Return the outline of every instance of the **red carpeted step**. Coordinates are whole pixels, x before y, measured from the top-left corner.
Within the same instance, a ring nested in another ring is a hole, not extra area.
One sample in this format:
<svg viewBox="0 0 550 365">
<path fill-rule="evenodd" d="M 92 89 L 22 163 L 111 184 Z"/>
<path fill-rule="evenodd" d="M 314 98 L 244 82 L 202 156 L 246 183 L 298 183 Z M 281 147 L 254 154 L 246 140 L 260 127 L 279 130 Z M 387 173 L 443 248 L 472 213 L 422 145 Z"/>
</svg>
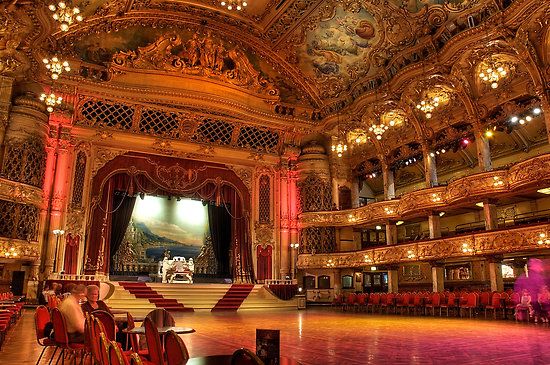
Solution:
<svg viewBox="0 0 550 365">
<path fill-rule="evenodd" d="M 248 296 L 253 289 L 254 285 L 241 284 L 233 284 L 225 294 L 212 309 L 211 311 L 236 311 L 241 306 L 244 301 Z"/>
<path fill-rule="evenodd" d="M 174 299 L 168 299 L 164 298 L 162 294 L 160 294 L 146 285 L 145 283 L 127 282 L 118 282 L 121 286 L 132 294 L 137 298 L 148 299 L 150 303 L 154 304 L 158 308 L 163 308 L 169 311 L 191 312 L 195 310 L 192 308 L 187 308 L 176 300 Z"/>
</svg>

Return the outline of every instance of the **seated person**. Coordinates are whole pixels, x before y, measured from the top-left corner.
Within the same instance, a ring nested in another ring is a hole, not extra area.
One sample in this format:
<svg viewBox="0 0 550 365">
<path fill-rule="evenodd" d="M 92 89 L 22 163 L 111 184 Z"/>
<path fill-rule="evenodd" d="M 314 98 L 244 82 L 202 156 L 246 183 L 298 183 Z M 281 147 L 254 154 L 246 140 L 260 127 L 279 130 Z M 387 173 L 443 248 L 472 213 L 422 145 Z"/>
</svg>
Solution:
<svg viewBox="0 0 550 365">
<path fill-rule="evenodd" d="M 533 313 L 533 309 L 531 301 L 532 300 L 530 295 L 527 289 L 523 289 L 521 297 L 520 302 L 516 307 L 515 316 L 518 320 L 521 316 L 521 311 L 527 311 L 531 316 Z"/>
<path fill-rule="evenodd" d="M 112 314 L 109 308 L 103 301 L 99 300 L 99 292 L 100 290 L 98 286 L 94 285 L 87 285 L 87 292 L 86 296 L 87 300 L 86 302 L 82 304 L 82 311 L 91 313 L 96 310 L 100 310 L 105 311 Z"/>
<path fill-rule="evenodd" d="M 65 298 L 59 305 L 58 308 L 65 319 L 67 332 L 69 340 L 69 342 L 73 342 L 80 343 L 84 342 L 84 331 L 85 317 L 79 302 L 83 301 L 86 295 L 86 286 L 81 284 L 75 286 L 72 290 L 70 295 Z"/>
</svg>

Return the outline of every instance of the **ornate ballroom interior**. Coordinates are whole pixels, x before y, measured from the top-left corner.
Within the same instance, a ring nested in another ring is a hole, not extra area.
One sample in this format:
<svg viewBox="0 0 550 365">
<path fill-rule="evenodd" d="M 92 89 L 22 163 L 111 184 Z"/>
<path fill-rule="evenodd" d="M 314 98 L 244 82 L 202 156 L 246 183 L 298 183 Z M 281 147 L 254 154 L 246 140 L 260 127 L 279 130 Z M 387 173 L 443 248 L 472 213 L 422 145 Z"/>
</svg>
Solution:
<svg viewBox="0 0 550 365">
<path fill-rule="evenodd" d="M 280 0 L 218 1 L 206 0 L 76 0 L 63 3 L 38 0 L 4 0 L 0 5 L 0 288 L 16 290 L 31 300 L 45 279 L 64 276 L 108 281 L 113 257 L 112 193 L 122 186 L 130 196 L 151 192 L 170 197 L 198 197 L 230 206 L 232 221 L 229 275 L 234 282 L 255 283 L 291 280 L 306 291 L 308 301 L 330 302 L 337 291 L 440 291 L 461 288 L 500 291 L 511 288 L 530 258 L 547 258 L 550 251 L 550 2 L 537 0 L 350 0 L 338 1 Z M 148 265 L 138 257 L 121 255 L 118 263 L 138 272 Z"/>
</svg>

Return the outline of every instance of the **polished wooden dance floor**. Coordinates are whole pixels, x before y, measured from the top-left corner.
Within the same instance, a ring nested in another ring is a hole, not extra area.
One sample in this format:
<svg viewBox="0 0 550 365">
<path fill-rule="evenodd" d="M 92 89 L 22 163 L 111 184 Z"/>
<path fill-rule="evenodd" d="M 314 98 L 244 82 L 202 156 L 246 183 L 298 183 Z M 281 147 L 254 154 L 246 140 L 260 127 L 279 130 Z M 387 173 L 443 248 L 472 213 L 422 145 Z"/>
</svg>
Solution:
<svg viewBox="0 0 550 365">
<path fill-rule="evenodd" d="M 550 364 L 550 330 L 549 325 L 518 323 L 512 321 L 495 320 L 417 317 L 347 313 L 322 308 L 303 311 L 285 310 L 267 312 L 249 311 L 234 313 L 217 313 L 203 312 L 175 314 L 177 326 L 193 327 L 197 333 L 182 335 L 192 357 L 220 354 L 228 354 L 238 347 L 255 348 L 255 328 L 281 329 L 281 354 L 296 359 L 304 365 L 389 364 Z M 15 327 L 11 330 L 0 354 L 0 364 L 34 364 L 41 350 L 35 342 L 32 311 L 27 309 Z"/>
</svg>

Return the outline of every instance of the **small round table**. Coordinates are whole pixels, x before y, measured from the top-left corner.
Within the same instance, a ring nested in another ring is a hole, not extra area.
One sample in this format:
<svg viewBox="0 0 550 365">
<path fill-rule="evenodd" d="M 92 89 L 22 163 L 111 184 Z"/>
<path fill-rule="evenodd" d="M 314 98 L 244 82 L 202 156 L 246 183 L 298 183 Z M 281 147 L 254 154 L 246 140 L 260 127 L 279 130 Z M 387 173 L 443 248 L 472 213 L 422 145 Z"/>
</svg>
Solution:
<svg viewBox="0 0 550 365">
<path fill-rule="evenodd" d="M 157 327 L 157 328 L 159 335 L 165 335 L 169 330 L 173 331 L 178 334 L 185 334 L 194 333 L 195 329 L 187 327 L 170 326 L 166 326 L 164 327 Z M 122 331 L 124 332 L 132 334 L 145 334 L 145 327 L 135 327 L 135 328 L 129 330 L 127 329 Z"/>
<path fill-rule="evenodd" d="M 191 358 L 187 361 L 186 365 L 230 365 L 231 361 L 232 355 L 212 355 L 214 356 L 195 357 Z M 297 361 L 288 357 L 280 356 L 279 361 L 279 365 L 299 365 L 301 364 Z"/>
</svg>

